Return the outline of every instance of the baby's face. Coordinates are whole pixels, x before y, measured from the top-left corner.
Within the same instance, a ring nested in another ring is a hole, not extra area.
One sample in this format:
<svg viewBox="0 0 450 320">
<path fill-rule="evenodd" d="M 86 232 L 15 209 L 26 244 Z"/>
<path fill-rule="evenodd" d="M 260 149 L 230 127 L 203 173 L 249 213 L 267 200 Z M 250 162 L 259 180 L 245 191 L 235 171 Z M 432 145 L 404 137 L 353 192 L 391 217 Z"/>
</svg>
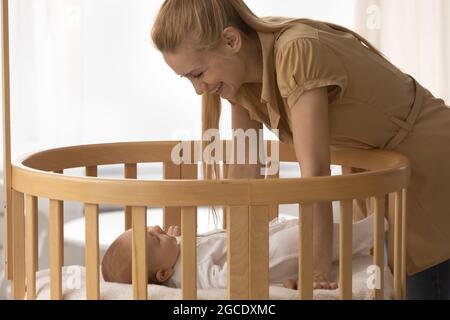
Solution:
<svg viewBox="0 0 450 320">
<path fill-rule="evenodd" d="M 163 230 L 158 226 L 153 226 L 151 227 L 147 227 L 147 251 L 152 253 L 150 259 L 154 258 L 159 269 L 168 269 L 172 268 L 175 264 L 178 258 L 179 254 L 179 246 L 175 237 L 169 235 Z"/>
</svg>

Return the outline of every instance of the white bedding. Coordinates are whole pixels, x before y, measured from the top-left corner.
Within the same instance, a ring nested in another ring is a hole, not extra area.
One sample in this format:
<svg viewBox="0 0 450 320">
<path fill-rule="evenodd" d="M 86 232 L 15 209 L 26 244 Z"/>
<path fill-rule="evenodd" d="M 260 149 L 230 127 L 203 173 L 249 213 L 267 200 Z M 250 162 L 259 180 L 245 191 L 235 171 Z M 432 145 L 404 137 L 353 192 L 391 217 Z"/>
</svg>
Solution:
<svg viewBox="0 0 450 320">
<path fill-rule="evenodd" d="M 373 299 L 373 290 L 367 288 L 367 282 L 369 275 L 367 272 L 367 268 L 372 265 L 373 257 L 369 255 L 361 255 L 353 257 L 353 299 L 360 300 L 364 300 Z M 63 287 L 63 299 L 72 300 L 81 300 L 85 299 L 85 268 L 82 266 L 65 266 L 63 269 L 63 275 L 62 279 Z M 101 278 L 100 289 L 100 299 L 107 300 L 123 300 L 132 299 L 132 285 L 103 282 Z M 150 300 L 177 300 L 181 299 L 181 289 L 176 289 L 158 285 L 148 285 L 148 296 Z M 47 269 L 38 272 L 36 285 L 37 293 L 37 299 L 49 299 L 50 295 L 50 271 Z M 270 299 L 279 300 L 293 300 L 298 299 L 298 291 L 292 290 L 277 286 L 271 286 L 269 291 L 270 295 Z M 198 292 L 198 299 L 203 300 L 220 300 L 227 299 L 227 289 L 200 289 Z M 334 300 L 339 299 L 339 289 L 334 290 L 314 290 L 314 299 L 323 300 Z M 391 299 L 392 295 L 392 277 L 389 268 L 385 268 L 385 299 Z M 337 281 L 338 270 L 338 266 L 335 262 L 333 269 L 332 277 Z"/>
</svg>

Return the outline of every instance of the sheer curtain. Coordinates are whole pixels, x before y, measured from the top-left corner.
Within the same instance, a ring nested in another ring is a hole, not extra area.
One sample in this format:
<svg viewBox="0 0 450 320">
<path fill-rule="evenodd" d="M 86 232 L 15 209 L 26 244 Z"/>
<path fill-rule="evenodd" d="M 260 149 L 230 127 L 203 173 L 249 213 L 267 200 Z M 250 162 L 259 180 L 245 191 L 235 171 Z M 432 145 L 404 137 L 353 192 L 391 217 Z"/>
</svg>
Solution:
<svg viewBox="0 0 450 320">
<path fill-rule="evenodd" d="M 358 0 L 356 4 L 356 31 L 367 38 L 378 48 L 397 66 L 404 72 L 412 75 L 437 97 L 443 99 L 449 105 L 450 99 L 450 0 Z"/>
<path fill-rule="evenodd" d="M 150 44 L 149 31 L 154 15 L 162 1 L 84 0 L 16 0 L 11 2 L 12 105 L 13 133 L 13 154 L 17 155 L 38 149 L 73 144 L 138 140 L 171 139 L 180 130 L 200 126 L 199 98 L 164 65 L 162 59 Z M 182 110 L 192 115 L 187 121 L 182 117 L 173 117 L 168 125 L 164 125 L 168 115 L 180 114 Z"/>
<path fill-rule="evenodd" d="M 39 149 L 77 144 L 140 140 L 199 139 L 201 125 L 200 100 L 189 82 L 176 76 L 164 62 L 159 52 L 151 46 L 149 33 L 154 17 L 164 0 L 15 0 L 10 2 L 12 135 L 13 158 Z M 354 0 L 333 1 L 329 0 L 297 0 L 271 1 L 246 0 L 247 5 L 259 15 L 279 15 L 316 18 L 335 22 L 354 28 Z M 221 127 L 230 128 L 230 108 L 225 102 Z"/>
</svg>

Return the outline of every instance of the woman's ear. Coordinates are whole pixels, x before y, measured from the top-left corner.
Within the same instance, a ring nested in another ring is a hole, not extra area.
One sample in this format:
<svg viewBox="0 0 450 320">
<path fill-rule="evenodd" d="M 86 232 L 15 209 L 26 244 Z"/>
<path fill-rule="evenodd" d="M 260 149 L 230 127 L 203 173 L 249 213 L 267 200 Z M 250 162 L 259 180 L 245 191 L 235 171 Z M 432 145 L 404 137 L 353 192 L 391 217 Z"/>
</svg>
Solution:
<svg viewBox="0 0 450 320">
<path fill-rule="evenodd" d="M 155 276 L 157 281 L 161 283 L 166 281 L 173 275 L 174 271 L 174 269 L 172 268 L 168 269 L 161 269 L 156 272 L 156 276 Z"/>
<path fill-rule="evenodd" d="M 235 52 L 239 52 L 241 48 L 242 44 L 242 38 L 239 32 L 236 28 L 230 26 L 230 27 L 225 28 L 223 31 L 224 42 L 226 46 L 227 46 Z"/>
</svg>

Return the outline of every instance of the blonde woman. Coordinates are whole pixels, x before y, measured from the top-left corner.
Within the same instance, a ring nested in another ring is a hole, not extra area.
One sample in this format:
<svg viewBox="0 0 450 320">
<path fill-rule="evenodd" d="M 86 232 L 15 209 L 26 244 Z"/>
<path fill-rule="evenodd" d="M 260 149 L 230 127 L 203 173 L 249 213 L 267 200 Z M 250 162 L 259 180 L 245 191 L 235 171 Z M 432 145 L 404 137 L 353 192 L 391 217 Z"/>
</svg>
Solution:
<svg viewBox="0 0 450 320">
<path fill-rule="evenodd" d="M 166 0 L 161 7 L 152 30 L 152 41 L 173 71 L 191 82 L 197 94 L 202 96 L 202 110 L 203 132 L 212 128 L 218 128 L 221 109 L 220 98 L 228 100 L 232 106 L 232 129 L 261 129 L 263 124 L 272 129 L 278 129 L 280 140 L 293 144 L 304 177 L 323 176 L 330 175 L 330 147 L 394 150 L 408 156 L 412 166 L 412 177 L 408 200 L 407 273 L 407 298 L 449 298 L 450 236 L 450 111 L 442 100 L 436 98 L 413 78 L 399 70 L 366 40 L 354 32 L 338 25 L 314 20 L 272 17 L 259 18 L 240 0 Z M 330 281 L 332 237 L 332 208 L 330 203 L 315 204 L 314 229 L 314 288 L 333 289 L 337 284 Z M 260 178 L 259 165 L 242 165 L 233 167 L 229 174 L 229 178 Z M 206 177 L 213 177 L 215 167 L 204 167 Z"/>
</svg>

